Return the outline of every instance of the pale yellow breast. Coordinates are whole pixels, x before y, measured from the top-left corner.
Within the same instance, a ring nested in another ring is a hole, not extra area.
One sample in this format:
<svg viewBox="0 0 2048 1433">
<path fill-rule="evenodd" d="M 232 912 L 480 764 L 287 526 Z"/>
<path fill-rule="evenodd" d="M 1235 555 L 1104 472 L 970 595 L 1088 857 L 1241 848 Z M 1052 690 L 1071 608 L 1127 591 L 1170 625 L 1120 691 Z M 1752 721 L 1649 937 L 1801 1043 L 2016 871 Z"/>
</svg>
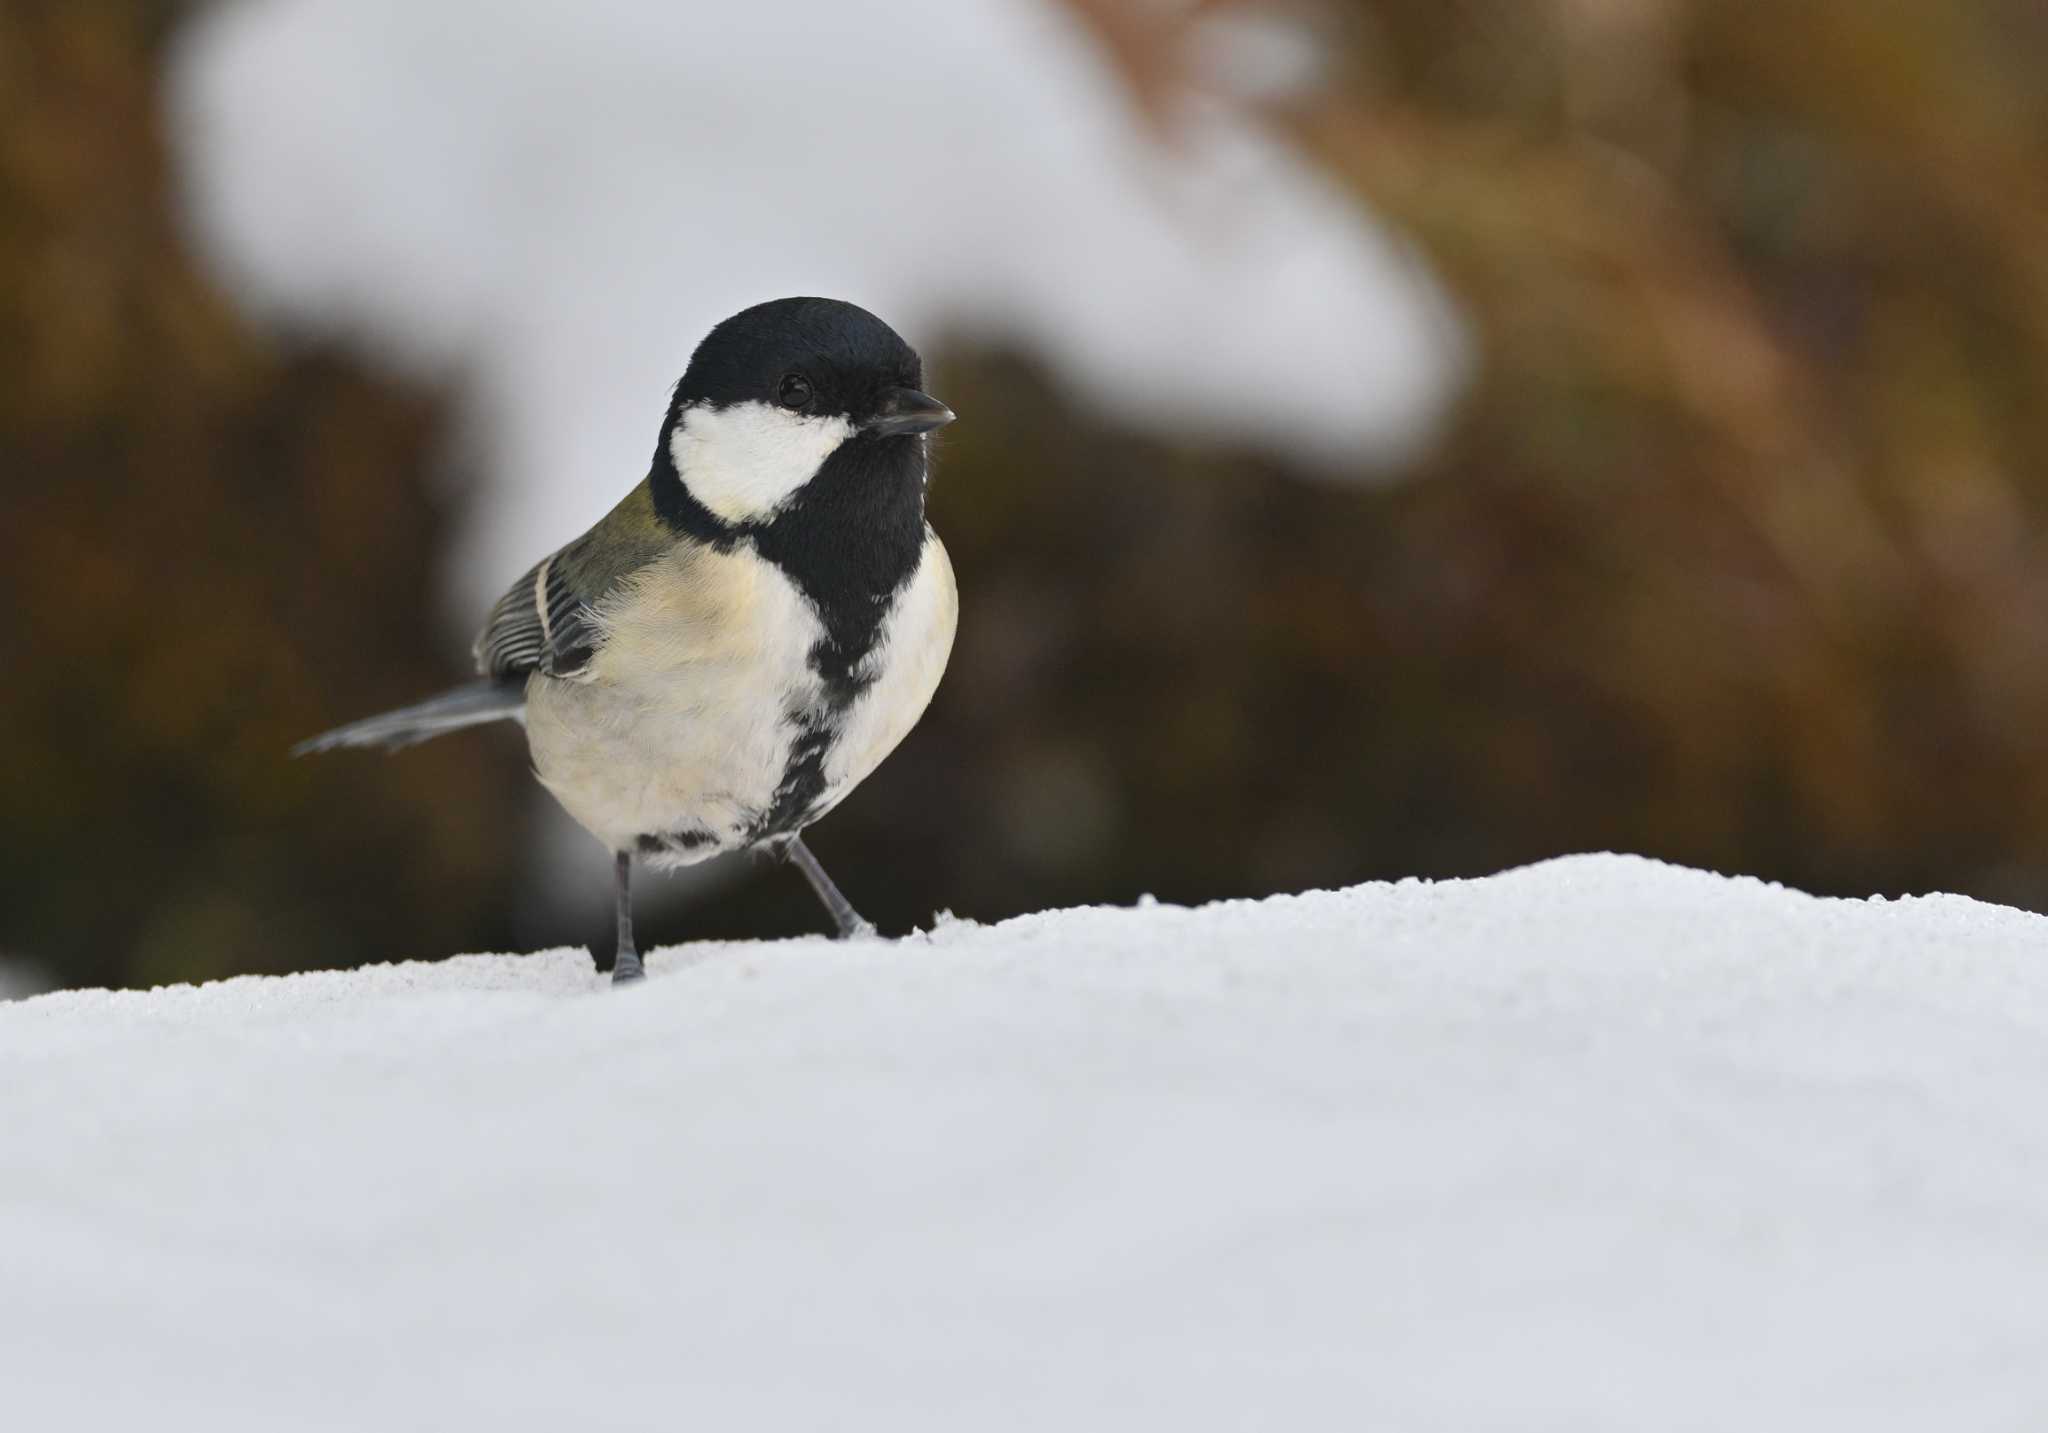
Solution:
<svg viewBox="0 0 2048 1433">
<path fill-rule="evenodd" d="M 605 638 L 592 665 L 592 675 L 601 683 L 630 687 L 673 671 L 725 665 L 757 665 L 765 672 L 799 671 L 819 628 L 800 592 L 778 570 L 744 550 L 725 552 L 694 546 L 679 548 L 628 581 L 597 609 Z"/>
<path fill-rule="evenodd" d="M 793 715 L 823 710 L 826 693 L 808 658 L 825 630 L 811 605 L 783 572 L 743 549 L 725 553 L 690 545 L 658 561 L 597 609 L 605 634 L 584 681 L 533 678 L 528 690 L 528 736 L 538 776 L 576 820 L 613 849 L 630 849 L 639 835 L 691 830 L 709 832 L 723 846 L 746 844 L 761 813 L 771 808 L 798 731 Z M 825 787 L 814 818 L 840 801 L 902 741 L 928 706 L 946 666 L 957 621 L 956 581 L 944 547 L 929 532 L 918 570 L 892 605 L 860 670 L 869 683 L 841 715 L 824 767 Z"/>
<path fill-rule="evenodd" d="M 606 635 L 584 683 L 535 680 L 528 691 L 528 736 L 538 776 L 577 821 L 615 849 L 627 849 L 638 835 L 698 828 L 737 842 L 752 816 L 771 802 L 792 735 L 787 713 L 813 702 L 818 683 L 806 660 L 822 630 L 810 606 L 783 574 L 744 551 L 725 553 L 694 546 L 679 550 L 639 575 L 597 611 Z"/>
</svg>

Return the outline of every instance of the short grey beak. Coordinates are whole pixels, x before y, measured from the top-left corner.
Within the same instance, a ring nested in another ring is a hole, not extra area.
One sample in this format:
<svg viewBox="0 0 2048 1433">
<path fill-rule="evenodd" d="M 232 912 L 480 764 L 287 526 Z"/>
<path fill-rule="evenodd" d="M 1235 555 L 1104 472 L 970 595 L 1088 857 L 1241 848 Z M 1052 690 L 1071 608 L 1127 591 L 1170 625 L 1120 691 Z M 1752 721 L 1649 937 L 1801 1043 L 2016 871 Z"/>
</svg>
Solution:
<svg viewBox="0 0 2048 1433">
<path fill-rule="evenodd" d="M 875 417 L 864 425 L 864 430 L 881 438 L 924 433 L 941 427 L 954 421 L 956 415 L 943 403 L 916 389 L 898 388 L 889 393 L 880 406 Z"/>
</svg>

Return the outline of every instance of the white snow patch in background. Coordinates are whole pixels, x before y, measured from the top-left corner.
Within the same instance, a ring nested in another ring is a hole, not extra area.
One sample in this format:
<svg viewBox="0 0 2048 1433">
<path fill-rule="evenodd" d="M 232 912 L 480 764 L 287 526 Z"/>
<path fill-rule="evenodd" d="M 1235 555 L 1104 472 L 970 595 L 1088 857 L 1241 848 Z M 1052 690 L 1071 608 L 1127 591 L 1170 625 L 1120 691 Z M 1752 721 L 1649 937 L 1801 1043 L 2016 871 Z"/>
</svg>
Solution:
<svg viewBox="0 0 2048 1433">
<path fill-rule="evenodd" d="M 12 1427 L 1203 1429 L 1963 1429 L 2022 1427 L 2048 1404 L 2048 920 L 1955 897 L 1848 903 L 1621 858 L 1588 856 L 1472 882 L 1396 885 L 1198 909 L 1069 910 L 895 943 L 710 945 L 657 953 L 647 986 L 612 993 L 579 953 L 486 957 L 125 994 L 57 993 L 0 1009 L 0 1380 Z"/>
<path fill-rule="evenodd" d="M 196 229 L 236 293 L 262 312 L 355 336 L 468 382 L 496 489 L 462 565 L 459 599 L 484 605 L 515 572 L 590 524 L 646 471 L 669 387 L 710 325 L 746 304 L 788 293 L 825 293 L 863 303 L 925 345 L 941 330 L 1011 335 L 1043 351 L 1089 401 L 1200 440 L 1222 436 L 1285 447 L 1352 473 L 1422 442 L 1460 379 L 1467 340 L 1422 264 L 1289 155 L 1242 123 L 1214 115 L 1176 156 L 1144 136 L 1096 49 L 1043 0 L 908 0 L 882 9 L 835 0 L 786 0 L 771 6 L 614 0 L 245 0 L 216 7 L 186 29 L 171 92 Z"/>
</svg>

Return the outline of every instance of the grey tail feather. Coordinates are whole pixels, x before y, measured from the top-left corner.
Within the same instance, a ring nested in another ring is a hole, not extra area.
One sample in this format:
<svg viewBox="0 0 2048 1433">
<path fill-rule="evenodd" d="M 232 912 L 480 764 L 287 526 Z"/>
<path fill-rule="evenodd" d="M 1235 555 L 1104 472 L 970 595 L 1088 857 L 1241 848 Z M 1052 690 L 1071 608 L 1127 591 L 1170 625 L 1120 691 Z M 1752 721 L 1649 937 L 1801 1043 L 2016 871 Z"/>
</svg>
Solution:
<svg viewBox="0 0 2048 1433">
<path fill-rule="evenodd" d="M 350 723 L 300 743 L 291 749 L 293 757 L 345 747 L 374 747 L 395 751 L 450 731 L 500 720 L 524 718 L 525 691 L 523 682 L 506 682 L 485 678 L 459 686 L 420 703 Z"/>
</svg>

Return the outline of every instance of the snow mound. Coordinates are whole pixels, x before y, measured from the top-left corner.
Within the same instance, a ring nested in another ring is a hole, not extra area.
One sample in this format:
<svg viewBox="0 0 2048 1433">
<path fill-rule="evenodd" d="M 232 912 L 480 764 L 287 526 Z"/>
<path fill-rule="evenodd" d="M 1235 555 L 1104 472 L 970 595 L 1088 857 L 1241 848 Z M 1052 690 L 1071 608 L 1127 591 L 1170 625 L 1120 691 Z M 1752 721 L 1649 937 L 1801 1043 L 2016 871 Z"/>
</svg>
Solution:
<svg viewBox="0 0 2048 1433">
<path fill-rule="evenodd" d="M 1622 857 L 1568 858 L 1481 881 L 1385 885 L 1200 908 L 1074 909 L 892 942 L 705 945 L 656 953 L 645 986 L 613 993 L 579 952 L 484 957 L 134 993 L 66 992 L 0 1006 L 0 1378 L 11 1426 L 270 1428 L 801 1428 L 1942 1429 L 2019 1427 L 2048 1407 L 2048 920 L 1952 897 L 1847 903 Z"/>
</svg>

